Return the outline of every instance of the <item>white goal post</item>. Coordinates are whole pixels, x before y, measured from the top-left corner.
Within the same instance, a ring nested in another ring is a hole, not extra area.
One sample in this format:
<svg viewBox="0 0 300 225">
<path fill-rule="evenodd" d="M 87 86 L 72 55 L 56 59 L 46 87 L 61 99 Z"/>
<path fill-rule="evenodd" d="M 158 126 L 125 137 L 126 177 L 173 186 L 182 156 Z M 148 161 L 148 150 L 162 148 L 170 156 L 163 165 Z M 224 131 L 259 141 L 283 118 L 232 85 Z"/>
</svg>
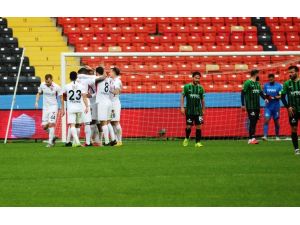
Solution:
<svg viewBox="0 0 300 225">
<path fill-rule="evenodd" d="M 60 78 L 62 88 L 66 83 L 66 69 L 67 67 L 66 62 L 67 62 L 66 58 L 71 57 L 121 57 L 119 56 L 126 57 L 132 57 L 136 56 L 140 57 L 155 56 L 157 57 L 162 56 L 173 56 L 171 57 L 182 56 L 184 57 L 191 56 L 201 57 L 206 56 L 272 56 L 276 55 L 281 56 L 287 56 L 291 55 L 296 56 L 300 56 L 300 51 L 261 51 L 263 52 L 257 51 L 248 52 L 243 52 L 73 52 L 75 53 L 65 52 L 61 53 L 61 74 Z M 65 142 L 66 138 L 66 119 L 62 117 L 62 141 Z"/>
</svg>

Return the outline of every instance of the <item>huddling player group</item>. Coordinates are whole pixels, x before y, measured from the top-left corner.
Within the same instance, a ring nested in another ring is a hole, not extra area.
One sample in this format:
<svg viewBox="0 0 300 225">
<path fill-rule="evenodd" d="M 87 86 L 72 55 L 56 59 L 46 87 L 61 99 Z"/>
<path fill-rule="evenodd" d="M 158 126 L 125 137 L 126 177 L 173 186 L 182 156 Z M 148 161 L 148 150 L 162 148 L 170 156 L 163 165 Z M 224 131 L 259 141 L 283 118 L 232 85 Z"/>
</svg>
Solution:
<svg viewBox="0 0 300 225">
<path fill-rule="evenodd" d="M 68 130 L 67 135 L 66 146 L 81 147 L 79 146 L 122 146 L 122 129 L 120 124 L 121 106 L 119 96 L 121 92 L 122 86 L 121 80 L 119 79 L 120 71 L 117 67 L 110 67 L 109 77 L 103 67 L 97 67 L 95 70 L 89 67 L 84 67 L 75 72 L 70 72 L 70 78 L 71 82 L 66 85 L 62 88 L 53 82 L 52 75 L 48 74 L 45 77 L 45 82 L 40 85 L 36 98 L 35 107 L 38 108 L 38 102 L 41 94 L 43 94 L 43 105 L 42 126 L 49 134 L 49 138 L 47 147 L 51 147 L 55 145 L 55 126 L 58 113 L 58 96 L 60 96 L 61 102 L 61 116 L 67 115 Z M 83 145 L 79 142 L 80 128 L 84 124 L 85 142 Z"/>
</svg>

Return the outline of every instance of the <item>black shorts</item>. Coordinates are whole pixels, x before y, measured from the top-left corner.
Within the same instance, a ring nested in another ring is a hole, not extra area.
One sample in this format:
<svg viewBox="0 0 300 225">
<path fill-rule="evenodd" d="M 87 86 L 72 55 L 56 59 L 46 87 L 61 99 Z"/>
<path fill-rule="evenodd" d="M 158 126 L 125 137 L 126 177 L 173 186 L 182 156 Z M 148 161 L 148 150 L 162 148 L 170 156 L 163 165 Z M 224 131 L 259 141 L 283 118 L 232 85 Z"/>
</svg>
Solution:
<svg viewBox="0 0 300 225">
<path fill-rule="evenodd" d="M 298 121 L 300 118 L 300 112 L 295 112 L 293 116 L 291 118 L 289 115 L 289 122 L 291 126 L 298 126 Z"/>
<path fill-rule="evenodd" d="M 253 119 L 259 120 L 260 116 L 260 109 L 257 109 L 253 110 L 247 110 L 248 114 L 248 116 L 249 120 L 255 118 Z"/>
<path fill-rule="evenodd" d="M 197 115 L 186 115 L 186 125 L 191 125 L 196 124 L 194 125 L 199 125 L 203 124 L 204 120 L 203 121 L 203 116 Z"/>
</svg>

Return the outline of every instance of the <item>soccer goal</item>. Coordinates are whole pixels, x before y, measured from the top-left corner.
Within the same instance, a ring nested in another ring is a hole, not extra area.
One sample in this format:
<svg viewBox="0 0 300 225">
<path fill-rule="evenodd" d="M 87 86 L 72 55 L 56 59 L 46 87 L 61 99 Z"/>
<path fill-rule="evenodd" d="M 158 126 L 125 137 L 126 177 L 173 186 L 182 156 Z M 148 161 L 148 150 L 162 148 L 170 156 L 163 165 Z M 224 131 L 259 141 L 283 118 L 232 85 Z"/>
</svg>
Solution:
<svg viewBox="0 0 300 225">
<path fill-rule="evenodd" d="M 64 86 L 67 81 L 68 73 L 75 66 L 67 60 L 71 58 L 79 58 L 81 66 L 88 65 L 92 67 L 103 65 L 107 70 L 113 65 L 120 68 L 123 87 L 120 99 L 122 104 L 121 121 L 124 138 L 132 139 L 143 138 L 169 139 L 183 137 L 185 133 L 185 116 L 180 113 L 180 97 L 183 85 L 192 82 L 191 71 L 201 71 L 200 85 L 204 86 L 206 107 L 202 132 L 204 138 L 219 139 L 238 139 L 247 137 L 248 133 L 247 127 L 248 123 L 246 112 L 241 110 L 241 99 L 240 94 L 243 82 L 249 78 L 251 69 L 260 69 L 260 82 L 262 86 L 268 81 L 268 74 L 274 74 L 276 82 L 282 83 L 289 79 L 287 68 L 291 65 L 300 65 L 300 51 L 286 51 L 284 52 L 108 52 L 90 53 L 82 52 L 61 54 L 61 85 Z M 280 136 L 288 136 L 290 131 L 285 108 L 281 107 L 280 124 Z M 261 118 L 257 126 L 257 135 L 261 136 L 263 132 L 264 112 L 264 103 L 261 98 Z M 64 117 L 61 122 L 61 137 L 65 142 L 66 134 L 66 121 Z M 274 123 L 270 120 L 269 135 L 274 135 Z M 194 130 L 191 135 L 194 136 Z"/>
</svg>

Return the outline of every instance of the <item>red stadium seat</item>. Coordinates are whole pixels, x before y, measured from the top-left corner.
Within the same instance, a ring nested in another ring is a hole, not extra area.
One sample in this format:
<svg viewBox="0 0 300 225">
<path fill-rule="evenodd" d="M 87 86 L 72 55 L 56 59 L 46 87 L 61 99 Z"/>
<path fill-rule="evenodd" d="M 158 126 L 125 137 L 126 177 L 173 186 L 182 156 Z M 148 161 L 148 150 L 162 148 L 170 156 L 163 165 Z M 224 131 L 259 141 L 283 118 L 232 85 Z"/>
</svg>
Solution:
<svg viewBox="0 0 300 225">
<path fill-rule="evenodd" d="M 159 38 L 159 42 L 162 43 L 170 43 L 168 44 L 173 43 L 173 39 L 172 36 L 168 35 L 164 36 L 160 36 Z"/>
<path fill-rule="evenodd" d="M 103 17 L 103 24 L 105 25 L 116 26 L 117 24 L 117 18 L 115 17 Z"/>
<path fill-rule="evenodd" d="M 80 37 L 74 39 L 74 43 L 70 43 L 72 44 L 77 45 L 82 45 L 87 46 L 89 42 L 88 38 Z"/>
<path fill-rule="evenodd" d="M 164 26 L 159 26 L 159 31 L 164 34 L 166 35 L 171 34 L 173 35 L 177 33 L 177 28 L 176 26 L 172 26 L 162 25 Z"/>
<path fill-rule="evenodd" d="M 272 37 L 273 43 L 277 46 L 282 45 L 286 45 L 286 39 L 284 35 L 273 35 Z"/>
<path fill-rule="evenodd" d="M 143 23 L 146 24 L 156 24 L 157 22 L 157 17 L 147 17 L 143 19 Z"/>
<path fill-rule="evenodd" d="M 206 36 L 212 35 L 210 36 L 216 36 L 216 27 L 214 26 L 204 26 L 203 31 Z"/>
<path fill-rule="evenodd" d="M 273 35 L 278 35 L 282 36 L 285 35 L 285 27 L 283 26 L 271 25 L 270 28 Z"/>
<path fill-rule="evenodd" d="M 131 42 L 131 38 L 129 37 L 119 36 L 117 39 L 117 41 L 120 45 L 120 43 L 124 44 L 124 43 L 129 45 Z"/>
<path fill-rule="evenodd" d="M 298 26 L 287 25 L 283 28 L 285 28 L 285 31 L 287 35 L 293 35 L 297 36 L 299 32 Z"/>
<path fill-rule="evenodd" d="M 150 32 L 149 27 L 145 26 L 136 26 L 135 29 L 136 33 L 139 34 L 145 34 L 146 35 L 147 34 L 152 32 L 153 31 Z"/>
<path fill-rule="evenodd" d="M 220 36 L 216 36 L 216 44 L 219 45 L 229 45 L 229 36 L 225 36 L 221 35 Z"/>
<path fill-rule="evenodd" d="M 178 68 L 177 67 L 175 64 L 168 63 L 164 63 L 162 64 L 163 68 L 162 66 L 164 72 L 167 73 L 173 73 L 173 74 L 177 73 Z"/>
<path fill-rule="evenodd" d="M 199 71 L 204 72 L 205 70 L 205 66 L 203 64 L 199 63 L 192 63 L 192 67 L 191 70 L 194 71 Z"/>
<path fill-rule="evenodd" d="M 186 44 L 187 43 L 187 39 L 186 36 L 180 35 L 176 36 L 174 36 L 173 39 L 173 43 L 174 41 L 175 45 Z"/>
<path fill-rule="evenodd" d="M 171 21 L 172 20 L 168 17 L 158 17 L 157 19 L 157 23 L 160 24 L 164 24 L 169 25 Z"/>
<path fill-rule="evenodd" d="M 162 65 L 158 64 L 150 64 L 149 67 L 149 72 L 151 73 L 152 72 L 161 73 L 163 70 Z"/>
<path fill-rule="evenodd" d="M 132 25 L 136 25 L 134 24 L 141 25 L 144 23 L 144 18 L 140 17 L 129 17 L 129 23 Z"/>
<path fill-rule="evenodd" d="M 150 52 L 150 47 L 148 46 L 136 46 L 137 51 L 140 52 Z"/>
<path fill-rule="evenodd" d="M 222 51 L 234 51 L 237 49 L 232 45 L 226 45 L 222 46 Z"/>
<path fill-rule="evenodd" d="M 166 84 L 168 85 L 161 85 L 161 92 L 164 93 L 175 93 L 179 92 L 176 88 L 176 86 L 171 84 Z"/>
<path fill-rule="evenodd" d="M 244 38 L 242 34 L 234 34 L 236 35 L 231 35 L 231 44 L 235 45 L 238 44 L 243 45 L 244 41 Z"/>
<path fill-rule="evenodd" d="M 292 25 L 293 24 L 293 20 L 292 17 L 279 17 L 279 24 L 282 25 Z"/>
<path fill-rule="evenodd" d="M 136 72 L 147 73 L 149 72 L 149 67 L 146 65 L 145 65 L 139 64 L 141 65 L 136 65 L 134 69 L 135 69 Z"/>
<path fill-rule="evenodd" d="M 165 50 L 164 46 L 160 45 L 153 45 L 150 47 L 150 51 L 153 52 L 164 52 Z"/>
<path fill-rule="evenodd" d="M 242 62 L 247 63 L 245 64 L 253 63 L 251 64 L 256 64 L 257 62 L 257 56 L 253 56 L 249 55 L 248 56 L 244 56 Z"/>
<path fill-rule="evenodd" d="M 218 26 L 216 29 L 217 35 L 222 36 L 228 36 L 229 38 L 231 31 L 231 30 L 229 26 Z"/>
<path fill-rule="evenodd" d="M 190 29 L 191 36 L 192 35 L 197 35 L 198 36 L 203 34 L 203 28 L 199 26 L 193 25 L 191 25 L 189 29 Z"/>
<path fill-rule="evenodd" d="M 221 46 L 211 45 L 207 45 L 206 48 L 207 46 L 207 51 L 212 52 L 221 52 L 222 51 L 222 47 Z"/>
<path fill-rule="evenodd" d="M 200 17 L 198 20 L 199 25 L 202 26 L 211 26 L 211 18 L 209 17 Z"/>
<path fill-rule="evenodd" d="M 222 74 L 214 74 L 213 76 L 213 80 L 214 84 L 223 84 L 228 82 L 228 79 L 226 75 Z"/>
<path fill-rule="evenodd" d="M 238 17 L 238 24 L 241 26 L 251 26 L 251 18 L 249 17 Z"/>
<path fill-rule="evenodd" d="M 103 43 L 103 38 L 99 37 L 90 37 L 89 40 L 90 45 L 94 44 L 98 44 L 99 45 Z"/>
<path fill-rule="evenodd" d="M 297 36 L 295 35 L 291 35 L 287 34 L 286 37 L 286 38 L 288 45 L 292 45 L 296 46 L 294 45 L 298 45 L 300 44 L 299 41 L 300 40 L 298 34 Z"/>
<path fill-rule="evenodd" d="M 183 20 L 184 18 L 184 23 L 187 27 L 187 25 L 192 25 L 193 26 L 197 25 L 198 21 L 198 18 L 196 17 L 184 17 Z"/>
<path fill-rule="evenodd" d="M 225 21 L 223 17 L 212 17 L 211 20 L 212 25 L 215 26 L 224 26 L 224 23 Z"/>
<path fill-rule="evenodd" d="M 279 21 L 278 17 L 266 17 L 265 20 L 266 20 L 266 24 L 270 26 L 271 25 L 278 25 Z"/>
<path fill-rule="evenodd" d="M 93 51 L 96 52 L 108 52 L 108 47 L 103 46 L 99 46 L 93 45 L 95 46 L 91 46 L 93 47 Z"/>
<path fill-rule="evenodd" d="M 211 36 L 207 35 L 209 36 L 204 36 L 202 39 L 203 45 L 214 45 L 216 40 L 214 36 Z"/>
<path fill-rule="evenodd" d="M 170 52 L 178 52 L 179 51 L 179 47 L 175 45 L 169 45 L 168 44 L 164 45 L 164 47 L 165 51 Z"/>
<path fill-rule="evenodd" d="M 184 26 L 184 18 L 182 17 L 171 17 L 170 20 L 171 25 L 174 26 Z"/>
<path fill-rule="evenodd" d="M 180 63 L 179 65 L 177 64 L 179 74 L 190 74 L 191 72 L 192 66 L 188 63 L 189 64 Z"/>
<path fill-rule="evenodd" d="M 68 25 L 72 25 L 74 27 L 76 23 L 76 18 L 72 17 L 58 17 L 58 24 L 62 26 Z"/>
<path fill-rule="evenodd" d="M 76 21 L 77 26 L 81 25 L 85 25 L 83 26 L 88 27 L 90 23 L 90 19 L 87 17 L 78 17 L 77 16 Z"/>
<path fill-rule="evenodd" d="M 82 47 L 76 50 L 79 52 L 93 52 L 93 48 L 88 46 L 84 47 Z"/>
<path fill-rule="evenodd" d="M 122 33 L 125 34 L 135 34 L 136 32 L 136 31 L 135 27 L 129 26 L 125 26 L 121 28 L 120 28 Z"/>
<path fill-rule="evenodd" d="M 134 46 L 125 46 L 121 49 L 125 52 L 137 52 L 137 48 Z"/>
<path fill-rule="evenodd" d="M 250 49 L 248 45 L 235 45 L 236 49 L 236 51 L 250 51 Z"/>
<path fill-rule="evenodd" d="M 176 28 L 176 32 L 178 35 L 185 34 L 190 32 L 190 30 L 189 26 L 177 26 Z"/>
<path fill-rule="evenodd" d="M 201 44 L 202 42 L 202 40 L 200 36 L 190 35 L 192 36 L 188 36 L 186 42 L 187 40 L 187 43 L 191 45 L 194 44 Z"/>
<path fill-rule="evenodd" d="M 237 26 L 238 25 L 238 21 L 237 17 L 225 17 L 225 25 L 228 26 Z"/>
<path fill-rule="evenodd" d="M 257 37 L 258 36 L 249 35 L 245 35 L 244 40 L 245 40 L 245 44 L 248 45 L 257 45 L 258 40 Z"/>
<path fill-rule="evenodd" d="M 251 45 L 250 47 L 249 45 L 250 51 L 263 51 L 263 47 L 260 45 Z"/>
<path fill-rule="evenodd" d="M 90 17 L 89 20 L 89 22 L 91 26 L 94 25 L 102 25 L 103 23 L 103 19 L 99 17 Z"/>
<path fill-rule="evenodd" d="M 244 29 L 244 33 L 247 37 L 249 35 L 256 36 L 257 36 L 257 27 L 253 26 L 245 26 Z"/>
<path fill-rule="evenodd" d="M 204 45 L 194 44 L 193 46 L 192 44 L 193 50 L 193 51 L 198 52 L 206 52 L 207 50 L 205 46 Z"/>
<path fill-rule="evenodd" d="M 94 34 L 97 36 L 103 36 L 101 37 L 106 36 L 108 36 L 106 35 L 110 32 L 108 32 L 108 28 L 106 27 L 95 27 L 94 30 Z"/>
<path fill-rule="evenodd" d="M 230 72 L 234 71 L 234 66 L 230 64 L 226 64 L 224 65 L 220 65 L 220 70 L 223 72 Z"/>
<path fill-rule="evenodd" d="M 148 43 L 155 44 L 159 44 L 160 40 L 160 37 L 158 36 L 147 36 L 145 40 L 147 44 Z"/>
<path fill-rule="evenodd" d="M 117 17 L 117 24 L 123 26 L 129 26 L 130 24 L 130 19 L 127 17 Z"/>
<path fill-rule="evenodd" d="M 134 43 L 143 43 L 144 45 L 145 41 L 145 37 L 143 36 L 134 36 L 132 37 L 131 38 L 131 42 Z"/>
</svg>

